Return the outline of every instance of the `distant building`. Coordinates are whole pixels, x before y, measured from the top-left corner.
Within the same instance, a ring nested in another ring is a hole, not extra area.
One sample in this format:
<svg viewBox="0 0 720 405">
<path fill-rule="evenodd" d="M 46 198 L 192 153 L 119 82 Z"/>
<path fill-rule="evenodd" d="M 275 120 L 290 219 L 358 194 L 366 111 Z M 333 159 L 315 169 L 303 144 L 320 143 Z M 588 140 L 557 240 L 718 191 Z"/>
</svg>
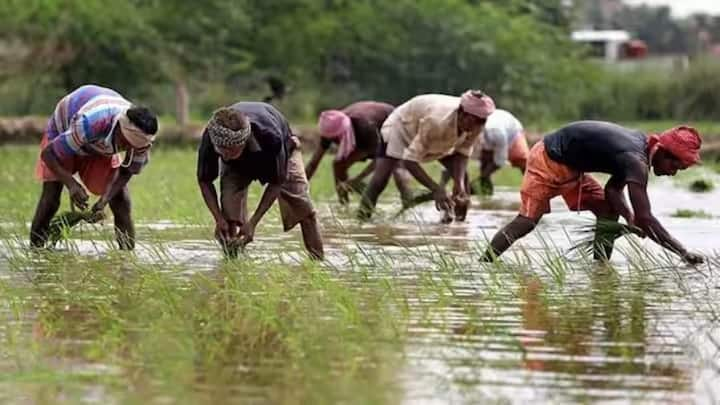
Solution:
<svg viewBox="0 0 720 405">
<path fill-rule="evenodd" d="M 591 47 L 591 56 L 600 58 L 608 62 L 615 62 L 626 56 L 626 45 L 630 43 L 631 37 L 627 31 L 617 30 L 581 30 L 572 32 L 571 37 L 573 41 L 586 44 Z"/>
</svg>

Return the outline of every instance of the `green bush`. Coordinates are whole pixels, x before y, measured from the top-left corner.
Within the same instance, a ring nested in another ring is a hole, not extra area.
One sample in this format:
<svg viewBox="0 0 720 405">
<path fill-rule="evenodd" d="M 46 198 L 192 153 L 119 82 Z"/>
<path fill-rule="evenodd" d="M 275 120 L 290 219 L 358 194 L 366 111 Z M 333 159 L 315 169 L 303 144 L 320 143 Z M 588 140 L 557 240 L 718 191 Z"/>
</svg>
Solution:
<svg viewBox="0 0 720 405">
<path fill-rule="evenodd" d="M 688 69 L 682 72 L 673 72 L 645 69 L 636 71 L 624 72 L 606 70 L 596 77 L 598 81 L 594 85 L 597 91 L 585 93 L 587 97 L 581 103 L 581 117 L 591 119 L 603 119 L 620 121 L 637 120 L 672 120 L 677 121 L 700 120 L 714 120 L 720 113 L 720 100 L 717 96 L 720 92 L 720 61 L 699 59 L 693 61 Z"/>
</svg>

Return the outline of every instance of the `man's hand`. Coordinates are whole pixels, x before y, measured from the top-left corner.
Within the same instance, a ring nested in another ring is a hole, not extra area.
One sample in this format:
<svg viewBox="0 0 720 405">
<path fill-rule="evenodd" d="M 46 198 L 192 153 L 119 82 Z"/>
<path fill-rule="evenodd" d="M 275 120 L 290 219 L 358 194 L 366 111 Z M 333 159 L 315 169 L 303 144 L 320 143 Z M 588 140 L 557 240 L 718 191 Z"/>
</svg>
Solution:
<svg viewBox="0 0 720 405">
<path fill-rule="evenodd" d="M 337 193 L 340 204 L 345 205 L 349 203 L 349 193 L 351 190 L 350 185 L 346 182 L 338 182 L 336 185 L 336 193 Z"/>
<path fill-rule="evenodd" d="M 83 186 L 76 181 L 74 179 L 73 182 L 68 186 L 68 190 L 70 194 L 71 201 L 73 205 L 82 210 L 87 209 L 89 196 Z"/>
<path fill-rule="evenodd" d="M 705 261 L 704 257 L 698 254 L 693 253 L 689 252 L 686 252 L 686 253 L 682 255 L 682 259 L 687 263 L 691 265 L 701 264 Z"/>
<path fill-rule="evenodd" d="M 229 223 L 224 218 L 220 218 L 216 220 L 215 233 L 215 237 L 219 240 L 226 243 L 232 241 L 233 237 L 232 237 Z"/>
<path fill-rule="evenodd" d="M 106 217 L 104 210 L 107 204 L 106 200 L 104 198 L 100 198 L 91 208 L 91 215 L 87 221 L 91 223 L 96 223 L 104 220 Z"/>
<path fill-rule="evenodd" d="M 254 240 L 255 224 L 251 221 L 249 221 L 241 227 L 239 231 L 239 235 L 241 239 L 240 242 L 241 246 L 244 247 L 248 244 Z"/>
<path fill-rule="evenodd" d="M 460 193 L 462 194 L 454 195 L 453 197 L 455 220 L 458 221 L 464 221 L 466 218 L 468 209 L 470 204 L 470 200 L 469 196 L 465 193 Z"/>
<path fill-rule="evenodd" d="M 433 193 L 433 198 L 435 202 L 436 208 L 439 211 L 448 211 L 452 209 L 453 203 L 451 199 L 448 195 L 444 188 L 438 187 Z"/>
<path fill-rule="evenodd" d="M 633 224 L 629 224 L 628 226 L 627 224 L 627 229 L 632 233 L 641 238 L 645 238 L 648 236 L 647 235 L 644 230 L 643 230 L 639 227 Z"/>
<path fill-rule="evenodd" d="M 103 198 L 101 196 L 92 207 L 91 210 L 93 212 L 103 211 L 107 205 L 107 201 Z"/>
</svg>

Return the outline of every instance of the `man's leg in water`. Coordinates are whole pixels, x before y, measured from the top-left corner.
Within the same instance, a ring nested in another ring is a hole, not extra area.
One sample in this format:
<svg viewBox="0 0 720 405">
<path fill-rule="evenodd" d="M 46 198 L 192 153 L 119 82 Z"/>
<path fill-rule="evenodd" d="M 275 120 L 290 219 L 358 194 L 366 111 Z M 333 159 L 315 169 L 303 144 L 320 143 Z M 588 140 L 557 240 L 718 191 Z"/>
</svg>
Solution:
<svg viewBox="0 0 720 405">
<path fill-rule="evenodd" d="M 491 262 L 504 253 L 514 242 L 530 233 L 538 223 L 540 218 L 532 219 L 519 214 L 515 219 L 495 234 L 488 248 L 482 257 L 480 261 Z"/>
<path fill-rule="evenodd" d="M 301 229 L 304 245 L 311 258 L 315 260 L 323 260 L 324 256 L 324 251 L 323 242 L 317 218 L 315 213 L 314 213 L 300 222 Z"/>
<path fill-rule="evenodd" d="M 309 186 L 303 163 L 302 154 L 299 150 L 295 150 L 288 161 L 287 179 L 283 184 L 278 201 L 284 232 L 289 231 L 300 223 L 304 246 L 313 260 L 322 260 L 324 255 L 322 238 L 314 207 L 309 194 Z"/>
<path fill-rule="evenodd" d="M 135 233 L 134 224 L 131 217 L 131 201 L 127 185 L 125 188 L 109 201 L 109 205 L 114 217 L 114 221 L 116 238 L 120 250 L 133 250 L 135 246 Z"/>
<path fill-rule="evenodd" d="M 402 165 L 398 165 L 398 166 L 393 172 L 393 179 L 396 186 L 400 194 L 403 206 L 411 202 L 413 197 L 413 193 L 410 184 L 411 179 L 412 181 L 412 176 Z"/>
<path fill-rule="evenodd" d="M 399 160 L 388 157 L 381 157 L 376 159 L 376 165 L 370 182 L 363 193 L 359 209 L 357 215 L 359 220 L 366 220 L 371 218 L 380 194 L 385 188 L 393 172 L 399 164 Z"/>
<path fill-rule="evenodd" d="M 32 247 L 44 247 L 47 241 L 48 236 L 47 234 L 49 225 L 52 219 L 57 212 L 60 206 L 60 200 L 63 188 L 63 184 L 58 181 L 43 182 L 41 196 L 38 202 L 31 226 L 30 240 Z"/>
</svg>

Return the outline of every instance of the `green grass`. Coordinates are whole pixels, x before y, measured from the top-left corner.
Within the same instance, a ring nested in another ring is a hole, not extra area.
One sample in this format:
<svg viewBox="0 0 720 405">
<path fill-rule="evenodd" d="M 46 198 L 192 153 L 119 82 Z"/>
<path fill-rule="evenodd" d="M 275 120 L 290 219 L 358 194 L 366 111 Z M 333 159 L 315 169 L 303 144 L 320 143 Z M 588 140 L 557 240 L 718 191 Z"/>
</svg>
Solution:
<svg viewBox="0 0 720 405">
<path fill-rule="evenodd" d="M 714 182 L 709 179 L 698 179 L 691 182 L 689 186 L 690 191 L 698 193 L 711 192 L 715 187 Z"/>
<path fill-rule="evenodd" d="M 153 151 L 150 163 L 141 174 L 132 179 L 129 186 L 133 203 L 133 213 L 135 220 L 142 222 L 168 220 L 179 223 L 204 224 L 210 226 L 212 219 L 205 206 L 199 191 L 195 177 L 197 153 L 194 147 L 164 147 Z M 0 176 L 0 222 L 23 224 L 30 221 L 41 190 L 41 184 L 32 176 L 39 149 L 35 146 L 1 146 L 0 157 L 4 169 Z M 311 195 L 314 201 L 335 200 L 334 183 L 331 170 L 332 156 L 325 156 L 311 183 Z M 508 167 L 501 170 L 494 177 L 496 184 L 501 185 L 516 186 L 520 184 L 521 174 L 517 171 Z M 255 182 L 251 187 L 249 206 L 254 207 L 263 189 Z M 431 173 L 438 179 L 442 168 L 434 163 L 427 166 Z M 478 171 L 477 162 L 470 162 L 470 176 L 476 176 Z M 64 194 L 61 211 L 69 209 L 67 193 Z M 386 195 L 398 195 L 391 181 Z M 273 207 L 270 217 L 277 221 L 277 208 Z M 359 172 L 364 164 L 357 164 L 352 168 L 352 172 Z M 414 186 L 419 190 L 421 186 L 415 182 Z M 354 201 L 358 199 L 356 194 Z"/>
<path fill-rule="evenodd" d="M 672 214 L 673 217 L 680 218 L 697 218 L 708 219 L 713 217 L 711 214 L 703 210 L 679 209 Z"/>
</svg>

